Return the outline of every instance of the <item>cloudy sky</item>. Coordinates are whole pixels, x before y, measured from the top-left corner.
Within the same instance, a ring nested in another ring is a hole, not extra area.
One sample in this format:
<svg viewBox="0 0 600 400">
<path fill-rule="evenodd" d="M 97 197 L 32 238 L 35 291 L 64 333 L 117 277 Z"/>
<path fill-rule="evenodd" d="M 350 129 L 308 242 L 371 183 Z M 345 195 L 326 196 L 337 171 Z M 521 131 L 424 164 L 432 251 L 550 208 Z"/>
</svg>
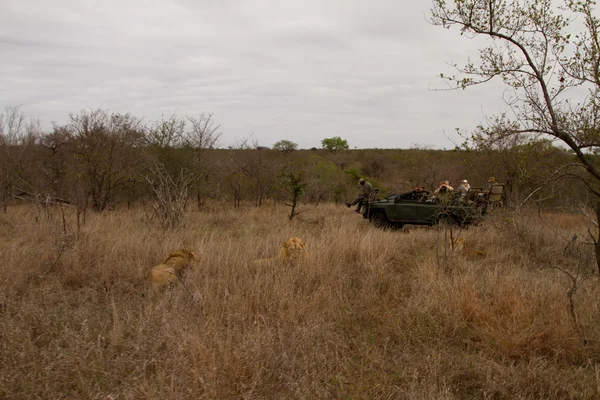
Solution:
<svg viewBox="0 0 600 400">
<path fill-rule="evenodd" d="M 428 144 L 440 148 L 453 146 L 446 136 L 456 139 L 455 128 L 470 130 L 503 107 L 501 85 L 489 85 L 462 91 L 434 91 L 445 86 L 438 77 L 440 72 L 451 73 L 448 61 L 463 62 L 470 56 L 477 56 L 476 43 L 461 37 L 456 29 L 450 31 L 428 24 L 430 0 L 380 0 L 371 2 L 351 0 L 0 0 L 0 107 L 19 104 L 27 115 L 37 117 L 48 127 L 52 121 L 65 123 L 70 113 L 86 108 L 101 108 L 117 112 L 130 112 L 149 121 L 174 112 L 183 115 L 212 113 L 222 132 L 222 146 L 251 135 L 260 145 L 270 146 L 279 139 L 293 140 L 303 148 L 319 147 L 321 139 L 337 135 L 347 139 L 352 148 L 406 148 L 416 144 Z"/>
</svg>

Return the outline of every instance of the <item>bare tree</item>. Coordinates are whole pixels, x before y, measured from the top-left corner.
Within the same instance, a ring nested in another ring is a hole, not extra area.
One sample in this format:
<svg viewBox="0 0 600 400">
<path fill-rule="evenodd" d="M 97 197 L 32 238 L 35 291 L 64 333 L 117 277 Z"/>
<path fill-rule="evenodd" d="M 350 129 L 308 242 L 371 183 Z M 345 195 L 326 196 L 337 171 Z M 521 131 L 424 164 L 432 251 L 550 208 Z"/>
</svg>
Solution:
<svg viewBox="0 0 600 400">
<path fill-rule="evenodd" d="M 244 189 L 247 185 L 247 179 L 237 164 L 233 159 L 230 159 L 224 168 L 225 172 L 224 183 L 226 187 L 230 190 L 233 198 L 234 203 L 234 207 L 240 207 L 243 196 Z"/>
<path fill-rule="evenodd" d="M 493 119 L 488 127 L 480 126 L 474 136 L 489 142 L 519 134 L 537 135 L 560 141 L 572 151 L 579 162 L 565 164 L 560 171 L 561 176 L 579 178 L 595 198 L 596 217 L 600 220 L 600 167 L 592 154 L 600 148 L 600 20 L 597 15 L 594 0 L 565 0 L 563 8 L 558 8 L 552 0 L 513 1 L 509 0 L 433 0 L 431 23 L 448 28 L 456 25 L 467 38 L 482 37 L 491 39 L 490 45 L 481 49 L 479 63 L 469 61 L 463 66 L 453 65 L 459 72 L 459 76 L 443 76 L 452 88 L 466 88 L 499 78 L 510 88 L 506 99 L 512 114 L 503 114 Z M 583 94 L 578 102 L 572 101 L 573 87 Z M 584 23 L 579 33 L 572 23 L 577 18 Z M 600 273 L 600 245 L 596 245 L 596 260 Z M 575 173 L 576 169 L 585 171 L 585 175 Z"/>
<path fill-rule="evenodd" d="M 185 144 L 196 149 L 212 149 L 217 147 L 221 133 L 217 131 L 220 129 L 220 125 L 215 124 L 212 114 L 205 114 L 203 113 L 196 117 L 186 117 L 191 127 L 185 133 Z"/>
<path fill-rule="evenodd" d="M 267 154 L 263 151 L 257 149 L 260 147 L 256 141 L 250 137 L 240 140 L 236 145 L 235 156 L 231 159 L 247 179 L 254 196 L 256 206 L 261 206 L 263 202 L 274 190 L 277 184 L 277 173 L 278 169 L 276 161 L 269 158 Z"/>
<path fill-rule="evenodd" d="M 432 146 L 414 144 L 409 151 L 405 152 L 404 161 L 405 162 L 404 169 L 406 172 L 406 179 L 411 189 L 424 184 L 431 190 L 436 189 L 441 178 L 446 179 L 448 175 L 440 175 L 444 169 L 441 164 L 439 158 L 435 156 Z M 402 190 L 406 189 L 403 186 Z"/>
<path fill-rule="evenodd" d="M 145 177 L 151 187 L 154 194 L 154 200 L 153 207 L 155 214 L 160 222 L 164 227 L 172 229 L 177 228 L 180 224 L 185 211 L 185 207 L 188 199 L 190 186 L 197 180 L 197 176 L 191 172 L 181 169 L 177 177 L 173 178 L 163 166 L 158 164 L 151 167 L 152 174 Z"/>
<path fill-rule="evenodd" d="M 160 148 L 170 148 L 180 146 L 184 143 L 185 120 L 178 116 L 178 115 L 174 113 L 166 117 L 163 115 L 148 129 L 146 137 L 149 144 Z"/>
<path fill-rule="evenodd" d="M 68 156 L 68 148 L 71 143 L 69 133 L 65 127 L 54 125 L 53 131 L 42 136 L 40 140 L 41 152 L 41 171 L 46 181 L 47 189 L 55 198 L 65 199 L 67 196 L 66 190 L 67 184 L 67 176 L 69 159 Z"/>
<path fill-rule="evenodd" d="M 5 214 L 7 211 L 8 202 L 18 189 L 21 183 L 26 183 L 25 172 L 32 164 L 25 158 L 31 154 L 37 140 L 41 133 L 41 125 L 39 121 L 35 119 L 28 120 L 19 107 L 7 106 L 4 112 L 0 114 L 0 203 Z"/>
<path fill-rule="evenodd" d="M 140 120 L 129 114 L 109 114 L 103 110 L 90 111 L 84 110 L 77 115 L 71 114 L 69 124 L 65 127 L 74 141 L 73 151 L 76 157 L 76 164 L 74 168 L 83 173 L 81 177 L 85 183 L 92 202 L 92 208 L 96 211 L 103 211 L 111 204 L 117 191 L 127 180 L 132 169 L 140 165 L 140 161 L 126 156 L 128 151 L 140 144 L 143 139 L 143 128 Z"/>
<path fill-rule="evenodd" d="M 194 188 L 198 210 L 202 208 L 208 195 L 209 179 L 212 165 L 207 155 L 207 149 L 212 149 L 218 146 L 218 141 L 221 135 L 219 131 L 220 125 L 215 124 L 212 114 L 205 114 L 203 113 L 196 117 L 186 117 L 190 127 L 185 132 L 184 142 L 186 146 L 192 149 L 193 154 L 191 162 L 191 168 L 199 178 L 195 181 Z"/>
</svg>

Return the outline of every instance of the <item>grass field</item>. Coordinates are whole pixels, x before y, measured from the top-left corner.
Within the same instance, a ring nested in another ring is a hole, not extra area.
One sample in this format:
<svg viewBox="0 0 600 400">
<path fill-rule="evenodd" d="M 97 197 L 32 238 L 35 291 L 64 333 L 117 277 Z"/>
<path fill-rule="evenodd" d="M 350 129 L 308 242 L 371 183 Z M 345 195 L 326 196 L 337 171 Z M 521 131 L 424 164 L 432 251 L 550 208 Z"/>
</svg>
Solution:
<svg viewBox="0 0 600 400">
<path fill-rule="evenodd" d="M 600 286 L 587 239 L 587 221 L 575 215 L 557 214 L 493 215 L 481 225 L 458 232 L 472 247 L 488 254 L 478 261 L 445 247 L 446 228 L 410 228 L 392 231 L 376 230 L 344 206 L 324 205 L 311 209 L 290 223 L 284 207 L 240 208 L 211 205 L 206 211 L 189 213 L 181 230 L 164 231 L 141 210 L 118 210 L 100 215 L 89 215 L 80 233 L 75 235 L 74 216 L 67 210 L 65 236 L 59 209 L 48 219 L 29 205 L 19 205 L 0 218 L 0 398 L 13 399 L 314 399 L 318 398 L 369 399 L 551 399 L 600 398 Z M 200 260 L 186 276 L 185 284 L 156 294 L 147 290 L 144 279 L 150 267 L 163 261 L 167 253 L 182 247 L 191 247 Z M 257 266 L 251 260 L 277 255 L 281 243 L 294 235 L 307 242 L 308 258 L 295 265 L 273 263 Z"/>
</svg>

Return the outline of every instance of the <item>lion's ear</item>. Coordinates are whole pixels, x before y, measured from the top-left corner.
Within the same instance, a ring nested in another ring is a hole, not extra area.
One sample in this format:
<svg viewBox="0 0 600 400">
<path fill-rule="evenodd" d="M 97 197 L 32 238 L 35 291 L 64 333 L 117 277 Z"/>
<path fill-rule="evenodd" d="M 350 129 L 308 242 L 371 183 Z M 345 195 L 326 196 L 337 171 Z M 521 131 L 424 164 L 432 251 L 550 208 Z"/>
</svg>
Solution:
<svg viewBox="0 0 600 400">
<path fill-rule="evenodd" d="M 287 242 L 283 242 L 282 244 L 282 248 L 283 247 L 287 248 L 288 247 L 288 243 Z"/>
</svg>

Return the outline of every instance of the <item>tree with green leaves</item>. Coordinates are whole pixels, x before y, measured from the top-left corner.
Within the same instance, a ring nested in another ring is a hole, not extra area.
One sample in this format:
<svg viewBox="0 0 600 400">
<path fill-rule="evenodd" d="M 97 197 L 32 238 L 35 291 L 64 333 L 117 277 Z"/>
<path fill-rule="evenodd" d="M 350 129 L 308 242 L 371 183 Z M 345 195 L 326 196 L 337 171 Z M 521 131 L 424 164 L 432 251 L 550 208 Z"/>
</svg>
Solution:
<svg viewBox="0 0 600 400">
<path fill-rule="evenodd" d="M 298 146 L 298 144 L 294 142 L 287 140 L 280 140 L 273 145 L 273 149 L 276 150 L 280 151 L 285 155 L 293 151 L 297 150 Z"/>
<path fill-rule="evenodd" d="M 479 62 L 468 60 L 464 66 L 454 64 L 457 75 L 441 75 L 453 88 L 464 89 L 500 78 L 508 88 L 505 98 L 510 110 L 491 119 L 489 126 L 479 126 L 471 138 L 481 145 L 491 145 L 510 136 L 521 135 L 544 137 L 561 142 L 574 152 L 577 161 L 564 163 L 547 180 L 552 180 L 564 177 L 571 177 L 581 180 L 595 199 L 596 218 L 600 221 L 600 166 L 592 154 L 600 148 L 600 24 L 595 0 L 565 0 L 560 7 L 552 0 L 433 0 L 431 23 L 447 28 L 458 27 L 462 36 L 469 38 L 481 37 L 489 39 L 489 44 L 481 49 Z M 596 260 L 600 272 L 600 232 L 595 241 Z"/>
<path fill-rule="evenodd" d="M 326 138 L 321 141 L 322 147 L 330 152 L 334 153 L 343 150 L 347 150 L 349 147 L 347 140 L 343 139 L 338 136 L 334 136 L 336 137 Z"/>
<path fill-rule="evenodd" d="M 300 197 L 305 191 L 307 187 L 307 184 L 303 176 L 303 171 L 293 171 L 289 169 L 283 169 L 281 174 L 282 182 L 282 188 L 285 194 L 287 202 L 284 204 L 291 208 L 290 213 L 288 217 L 290 221 L 297 215 L 301 213 L 298 208 Z"/>
</svg>

